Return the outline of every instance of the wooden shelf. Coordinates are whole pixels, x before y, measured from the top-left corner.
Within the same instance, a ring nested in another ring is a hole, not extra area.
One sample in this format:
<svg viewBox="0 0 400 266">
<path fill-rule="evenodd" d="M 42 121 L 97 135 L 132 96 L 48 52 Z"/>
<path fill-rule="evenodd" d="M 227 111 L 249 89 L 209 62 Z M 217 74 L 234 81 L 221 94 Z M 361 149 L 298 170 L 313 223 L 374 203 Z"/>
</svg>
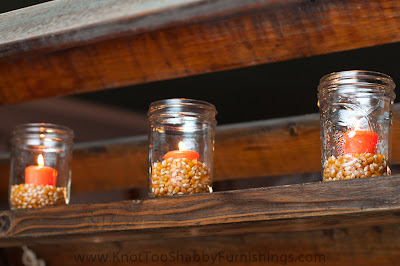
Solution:
<svg viewBox="0 0 400 266">
<path fill-rule="evenodd" d="M 78 2 L 69 0 L 57 0 L 0 15 L 0 73 L 6 73 L 0 76 L 0 104 L 6 104 L 143 83 L 274 62 L 396 42 L 400 42 L 400 8 L 396 1 L 382 0 L 325 1 L 283 0 L 220 0 L 208 1 L 204 0 L 144 1 L 139 0 L 125 1 L 114 0 L 104 1 L 83 0 Z"/>
<path fill-rule="evenodd" d="M 5 211 L 0 213 L 0 246 L 7 247 L 25 244 L 64 244 L 76 241 L 91 243 L 98 243 L 110 241 L 143 240 L 158 236 L 164 238 L 177 238 L 209 236 L 222 236 L 249 233 L 282 232 L 289 231 L 308 231 L 312 230 L 400 223 L 400 176 L 381 177 L 333 182 L 322 182 L 285 186 L 242 190 L 208 194 L 118 202 L 102 204 L 68 206 L 29 210 Z"/>
</svg>

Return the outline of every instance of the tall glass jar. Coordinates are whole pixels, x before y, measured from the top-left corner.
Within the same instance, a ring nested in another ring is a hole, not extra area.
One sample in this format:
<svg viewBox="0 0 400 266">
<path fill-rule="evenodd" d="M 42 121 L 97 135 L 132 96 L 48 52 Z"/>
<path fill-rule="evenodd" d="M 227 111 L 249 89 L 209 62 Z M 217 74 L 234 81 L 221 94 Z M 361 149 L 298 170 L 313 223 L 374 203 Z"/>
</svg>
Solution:
<svg viewBox="0 0 400 266">
<path fill-rule="evenodd" d="M 355 70 L 333 73 L 329 74 L 321 78 L 318 90 L 321 124 L 322 177 L 324 181 L 329 181 L 390 175 L 392 109 L 395 97 L 394 89 L 395 85 L 391 77 L 384 74 L 370 71 Z"/>
<path fill-rule="evenodd" d="M 151 103 L 148 113 L 150 130 L 149 135 L 149 178 L 150 196 L 157 197 L 212 192 L 213 170 L 214 140 L 216 122 L 215 117 L 217 112 L 215 108 L 212 104 L 203 101 L 188 99 L 169 99 L 158 101 Z"/>
<path fill-rule="evenodd" d="M 41 123 L 31 123 L 16 126 L 12 132 L 11 141 L 9 200 L 11 209 L 17 209 L 38 208 L 68 204 L 70 199 L 71 173 L 72 148 L 73 144 L 73 131 L 67 127 L 53 124 Z"/>
</svg>

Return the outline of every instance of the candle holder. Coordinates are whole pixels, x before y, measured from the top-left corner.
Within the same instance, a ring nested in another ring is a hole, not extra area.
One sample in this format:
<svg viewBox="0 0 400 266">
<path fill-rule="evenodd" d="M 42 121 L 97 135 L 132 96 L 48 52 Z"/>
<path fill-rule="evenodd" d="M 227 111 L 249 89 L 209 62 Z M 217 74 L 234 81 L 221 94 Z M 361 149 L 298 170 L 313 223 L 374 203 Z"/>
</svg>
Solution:
<svg viewBox="0 0 400 266">
<path fill-rule="evenodd" d="M 384 74 L 370 71 L 353 70 L 334 73 L 329 74 L 321 78 L 318 90 L 318 101 L 320 109 L 321 125 L 322 176 L 324 181 L 329 181 L 390 175 L 392 110 L 395 97 L 394 89 L 395 85 L 391 77 Z"/>
<path fill-rule="evenodd" d="M 201 193 L 212 193 L 213 167 L 214 141 L 214 134 L 216 123 L 215 116 L 217 112 L 214 106 L 207 102 L 189 99 L 168 99 L 151 103 L 148 113 L 150 130 L 149 139 L 149 184 L 151 197 L 174 196 L 179 195 Z"/>
<path fill-rule="evenodd" d="M 11 143 L 9 199 L 11 209 L 17 209 L 38 208 L 68 204 L 70 199 L 71 171 L 72 148 L 73 142 L 73 131 L 66 127 L 53 124 L 41 123 L 19 124 L 12 132 Z"/>
</svg>

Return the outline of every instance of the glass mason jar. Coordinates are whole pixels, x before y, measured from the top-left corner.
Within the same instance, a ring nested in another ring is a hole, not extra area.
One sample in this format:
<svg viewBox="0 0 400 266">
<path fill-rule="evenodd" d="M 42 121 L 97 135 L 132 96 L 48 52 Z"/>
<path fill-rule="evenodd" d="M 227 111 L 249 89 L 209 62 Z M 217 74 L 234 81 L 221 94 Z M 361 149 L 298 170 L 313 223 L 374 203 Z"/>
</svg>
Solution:
<svg viewBox="0 0 400 266">
<path fill-rule="evenodd" d="M 391 77 L 385 74 L 369 71 L 354 70 L 334 73 L 329 74 L 321 78 L 318 90 L 318 97 L 320 110 L 321 128 L 322 177 L 324 181 L 329 181 L 390 175 L 392 109 L 395 97 L 394 89 L 395 85 Z"/>
<path fill-rule="evenodd" d="M 68 204 L 70 199 L 71 173 L 72 148 L 73 144 L 73 131 L 67 127 L 53 124 L 41 123 L 31 123 L 16 126 L 12 132 L 11 143 L 9 198 L 10 208 L 15 209 L 38 208 Z"/>
<path fill-rule="evenodd" d="M 151 197 L 173 196 L 178 195 L 212 192 L 213 170 L 214 140 L 216 122 L 215 117 L 217 112 L 215 108 L 212 104 L 203 101 L 188 99 L 168 99 L 158 101 L 151 103 L 148 113 L 150 130 L 149 135 L 149 184 Z"/>
</svg>

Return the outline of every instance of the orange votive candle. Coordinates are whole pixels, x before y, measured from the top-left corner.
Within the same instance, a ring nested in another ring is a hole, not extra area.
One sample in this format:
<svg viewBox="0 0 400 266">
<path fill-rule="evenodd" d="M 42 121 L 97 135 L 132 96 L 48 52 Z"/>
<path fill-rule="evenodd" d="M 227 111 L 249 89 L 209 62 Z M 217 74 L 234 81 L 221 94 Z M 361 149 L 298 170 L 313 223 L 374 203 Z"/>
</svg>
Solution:
<svg viewBox="0 0 400 266">
<path fill-rule="evenodd" d="M 44 160 L 42 155 L 40 154 L 38 157 L 38 165 L 33 166 L 29 166 L 25 168 L 25 183 L 27 184 L 44 185 L 50 185 L 55 186 L 56 184 L 57 177 L 58 173 L 56 169 L 50 167 L 44 166 Z"/>
<path fill-rule="evenodd" d="M 195 160 L 193 159 L 199 160 L 199 153 L 195 151 L 188 150 L 184 150 L 184 145 L 182 141 L 180 141 L 178 145 L 179 146 L 179 150 L 175 150 L 167 152 L 164 156 L 165 161 L 166 160 L 170 158 L 177 159 L 182 159 Z"/>
<path fill-rule="evenodd" d="M 377 143 L 379 138 L 378 134 L 372 131 L 354 130 L 350 130 L 352 131 L 347 131 L 344 135 L 345 139 L 344 150 L 344 154 L 354 154 L 358 153 L 359 154 L 370 153 L 375 154 L 377 149 Z"/>
</svg>

